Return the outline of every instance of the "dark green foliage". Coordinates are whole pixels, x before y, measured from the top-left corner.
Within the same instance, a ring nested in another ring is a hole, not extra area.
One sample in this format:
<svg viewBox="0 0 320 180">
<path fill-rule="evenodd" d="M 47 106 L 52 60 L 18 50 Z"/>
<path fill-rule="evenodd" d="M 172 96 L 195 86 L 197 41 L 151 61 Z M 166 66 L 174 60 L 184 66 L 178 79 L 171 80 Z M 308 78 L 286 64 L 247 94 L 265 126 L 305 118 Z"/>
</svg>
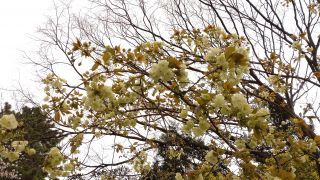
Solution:
<svg viewBox="0 0 320 180">
<path fill-rule="evenodd" d="M 56 146 L 60 142 L 59 133 L 55 130 L 53 130 L 53 124 L 49 123 L 48 118 L 44 112 L 43 113 L 40 107 L 31 107 L 33 108 L 25 107 L 22 108 L 21 112 L 17 112 L 11 111 L 11 105 L 5 102 L 5 106 L 1 112 L 1 114 L 9 114 L 14 113 L 18 121 L 24 123 L 21 127 L 21 140 L 25 140 L 29 142 L 28 147 L 36 149 L 36 154 L 31 156 L 24 153 L 21 154 L 21 158 L 17 161 L 17 165 L 16 170 L 19 172 L 21 179 L 36 180 L 43 179 L 46 177 L 46 173 L 43 172 L 41 168 L 45 158 L 45 154 L 49 151 L 51 147 Z"/>
<path fill-rule="evenodd" d="M 158 151 L 155 162 L 152 167 L 151 171 L 141 179 L 156 180 L 160 179 L 167 180 L 175 180 L 175 174 L 178 172 L 182 174 L 193 168 L 197 166 L 198 159 L 203 161 L 206 153 L 205 150 L 209 148 L 200 140 L 196 140 L 188 136 L 177 135 L 173 129 L 172 133 L 165 134 L 160 138 L 164 143 L 160 145 Z M 170 148 L 174 148 L 175 150 L 182 151 L 180 158 L 174 157 L 170 157 L 168 152 Z"/>
</svg>

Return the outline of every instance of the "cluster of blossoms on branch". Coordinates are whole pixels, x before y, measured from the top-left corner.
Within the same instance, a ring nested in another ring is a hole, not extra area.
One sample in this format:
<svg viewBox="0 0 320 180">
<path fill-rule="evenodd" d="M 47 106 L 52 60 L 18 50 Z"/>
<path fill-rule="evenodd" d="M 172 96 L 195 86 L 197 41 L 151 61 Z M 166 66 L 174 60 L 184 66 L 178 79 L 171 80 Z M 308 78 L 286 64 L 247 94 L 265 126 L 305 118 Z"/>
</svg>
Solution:
<svg viewBox="0 0 320 180">
<path fill-rule="evenodd" d="M 45 89 L 48 96 L 45 100 L 50 103 L 59 104 L 54 111 L 68 116 L 68 120 L 58 119 L 64 126 L 69 126 L 79 132 L 89 127 L 93 129 L 93 134 L 97 137 L 111 132 L 125 137 L 131 134 L 131 127 L 143 126 L 148 127 L 161 128 L 158 123 L 149 124 L 138 117 L 145 110 L 137 111 L 133 110 L 139 107 L 139 98 L 150 98 L 149 105 L 153 101 L 163 107 L 181 106 L 182 110 L 177 109 L 178 117 L 182 118 L 181 130 L 188 135 L 191 131 L 197 137 L 203 136 L 208 130 L 213 129 L 212 124 L 204 114 L 198 113 L 199 120 L 191 119 L 195 112 L 195 107 L 201 108 L 204 104 L 212 104 L 212 112 L 221 110 L 226 115 L 232 115 L 235 111 L 239 111 L 238 116 L 249 116 L 252 110 L 241 94 L 234 94 L 231 98 L 226 95 L 230 91 L 237 92 L 235 85 L 240 83 L 242 77 L 248 70 L 248 51 L 240 46 L 241 42 L 237 37 L 226 36 L 219 28 L 209 27 L 205 36 L 199 35 L 199 39 L 192 43 L 190 36 L 187 42 L 190 47 L 206 54 L 205 61 L 200 63 L 202 68 L 206 68 L 207 72 L 203 73 L 207 79 L 215 79 L 216 92 L 200 91 L 199 96 L 188 92 L 188 89 L 196 89 L 191 85 L 196 81 L 189 77 L 190 62 L 182 60 L 174 56 L 166 56 L 164 52 L 165 48 L 163 43 L 156 42 L 143 44 L 132 50 L 121 50 L 119 46 L 112 48 L 107 46 L 101 57 L 82 52 L 80 54 L 94 60 L 91 70 L 82 74 L 85 93 L 79 92 L 75 88 L 65 99 L 66 90 L 63 86 L 64 80 L 51 74 L 43 82 L 47 85 Z M 140 172 L 148 171 L 148 165 L 143 165 L 146 161 L 146 156 L 141 156 L 147 152 L 135 150 L 138 148 L 133 146 L 130 153 L 137 154 L 133 162 L 135 169 Z M 75 153 L 80 146 L 84 135 L 81 133 L 70 139 L 71 153 Z M 227 40 L 226 47 L 210 48 L 209 38 L 211 37 L 218 41 Z M 74 45 L 74 53 L 79 50 L 94 52 L 87 44 L 77 41 Z M 173 98 L 174 105 L 167 104 L 166 96 Z M 171 148 L 170 155 L 175 156 L 180 153 Z M 118 151 L 123 151 L 124 147 L 118 145 Z M 107 85 L 108 77 L 114 79 Z M 179 96 L 188 104 L 183 105 Z M 184 96 L 180 95 L 184 89 L 186 92 Z M 43 106 L 50 108 L 50 104 Z M 162 107 L 153 107 L 157 110 Z M 175 35 L 182 34 L 177 31 Z M 144 93 L 152 93 L 145 96 Z M 127 80 L 125 84 L 122 79 Z M 242 101 L 234 103 L 240 99 Z M 57 166 L 60 164 L 52 163 Z M 99 73 L 105 71 L 105 74 Z M 192 100 L 193 96 L 197 98 Z"/>
<path fill-rule="evenodd" d="M 111 162 L 108 164 L 130 164 L 137 173 L 144 175 L 151 171 L 150 158 L 149 154 L 159 151 L 161 147 L 168 146 L 167 155 L 172 159 L 180 159 L 184 154 L 184 148 L 189 147 L 202 148 L 203 154 L 190 158 L 191 164 L 180 172 L 174 172 L 177 180 L 188 179 L 260 179 L 273 178 L 292 179 L 303 173 L 309 168 L 315 169 L 319 160 L 313 156 L 320 144 L 319 135 L 305 140 L 306 123 L 297 117 L 287 119 L 285 132 L 272 124 L 270 108 L 264 100 L 273 101 L 277 98 L 270 99 L 267 94 L 263 96 L 253 96 L 242 88 L 249 72 L 249 50 L 243 37 L 225 33 L 221 28 L 210 25 L 203 30 L 195 29 L 191 32 L 175 29 L 171 43 L 153 42 L 143 43 L 132 50 L 118 46 L 101 48 L 91 47 L 90 43 L 77 40 L 69 53 L 72 65 L 75 69 L 82 65 L 77 61 L 87 61 L 92 66 L 83 72 L 77 71 L 81 82 L 76 86 L 54 73 L 49 74 L 44 80 L 46 97 L 43 107 L 54 116 L 54 122 L 68 134 L 68 146 L 63 153 L 56 147 L 52 148 L 46 158 L 44 169 L 51 177 L 68 176 L 76 172 L 76 168 L 82 168 L 83 163 L 78 157 L 87 135 L 94 139 L 117 137 L 113 145 L 114 153 L 119 155 L 118 163 Z M 16 141 L 12 143 L 13 151 L 0 150 L 2 155 L 12 160 L 18 159 L 20 153 L 26 149 L 27 141 Z M 10 114 L 0 119 L 0 126 L 8 131 L 15 129 L 19 125 Z M 269 81 L 274 89 L 285 91 L 281 86 L 279 77 L 270 77 Z M 170 134 L 175 140 L 172 144 L 162 142 L 159 135 Z M 193 141 L 188 141 L 185 137 L 202 140 L 204 145 L 195 145 Z M 182 49 L 177 49 L 177 44 Z M 237 167 L 236 171 L 230 170 Z M 317 177 L 316 173 L 311 175 Z"/>
<path fill-rule="evenodd" d="M 0 156 L 7 159 L 11 162 L 15 161 L 20 158 L 19 157 L 22 152 L 24 152 L 30 156 L 35 154 L 36 153 L 35 149 L 27 147 L 28 143 L 28 141 L 20 140 L 22 141 L 12 141 L 10 147 L 8 147 L 8 143 L 10 143 L 11 139 L 15 137 L 15 136 L 12 132 L 16 129 L 18 128 L 18 122 L 13 114 L 9 114 L 11 115 L 3 115 L 0 119 L 1 136 L 2 138 L 0 144 Z"/>
<path fill-rule="evenodd" d="M 311 159 L 310 154 L 314 153 L 319 142 L 316 138 L 305 141 L 300 138 L 302 134 L 292 132 L 303 132 L 304 120 L 294 119 L 289 119 L 288 123 L 293 125 L 284 131 L 276 131 L 276 127 L 271 124 L 269 107 L 257 97 L 247 95 L 241 89 L 244 77 L 249 73 L 249 51 L 243 38 L 236 35 L 228 35 L 219 28 L 214 26 L 209 26 L 202 31 L 194 30 L 192 34 L 182 30 L 176 30 L 172 38 L 180 46 L 190 50 L 172 55 L 165 54 L 167 51 L 174 50 L 174 46 L 158 42 L 141 44 L 133 50 L 122 49 L 118 46 L 112 47 L 108 46 L 99 53 L 87 43 L 83 43 L 77 40 L 71 53 L 73 58 L 78 51 L 88 60 L 92 60 L 93 67 L 81 75 L 83 86 L 67 88 L 67 83 L 57 76 L 50 76 L 45 80 L 48 105 L 44 106 L 50 108 L 66 117 L 57 119 L 59 124 L 74 130 L 75 135 L 70 139 L 71 153 L 76 154 L 84 139 L 83 133 L 92 134 L 97 138 L 104 136 L 114 135 L 127 140 L 133 139 L 138 141 L 134 144 L 118 143 L 114 145 L 116 152 L 125 154 L 135 171 L 142 174 L 148 173 L 151 167 L 148 162 L 148 154 L 150 149 L 157 150 L 158 144 L 157 137 L 150 134 L 165 133 L 165 121 L 174 123 L 177 135 L 204 139 L 208 148 L 205 155 L 191 168 L 176 174 L 176 179 L 199 178 L 227 178 L 235 179 L 243 177 L 252 178 L 258 177 L 263 178 L 292 178 L 296 177 L 296 172 L 304 171 L 299 162 L 309 163 L 309 167 L 315 165 Z M 58 176 L 64 173 L 54 173 L 53 169 L 62 169 L 63 157 L 59 154 L 57 159 L 51 160 L 50 167 L 47 171 L 54 176 Z M 183 153 L 183 145 L 179 148 L 172 145 L 167 152 L 171 158 L 179 158 Z M 277 89 L 282 89 L 281 85 L 276 77 L 270 77 L 270 83 Z M 234 173 L 227 168 L 239 167 L 238 173 Z M 76 158 L 69 161 L 79 165 Z M 139 135 L 135 129 L 142 129 Z M 289 139 L 289 144 L 284 141 Z"/>
<path fill-rule="evenodd" d="M 4 128 L 10 130 L 16 129 L 18 127 L 18 123 L 13 114 L 9 114 L 11 115 L 3 115 L 1 119 L 0 120 L 0 125 Z"/>
</svg>

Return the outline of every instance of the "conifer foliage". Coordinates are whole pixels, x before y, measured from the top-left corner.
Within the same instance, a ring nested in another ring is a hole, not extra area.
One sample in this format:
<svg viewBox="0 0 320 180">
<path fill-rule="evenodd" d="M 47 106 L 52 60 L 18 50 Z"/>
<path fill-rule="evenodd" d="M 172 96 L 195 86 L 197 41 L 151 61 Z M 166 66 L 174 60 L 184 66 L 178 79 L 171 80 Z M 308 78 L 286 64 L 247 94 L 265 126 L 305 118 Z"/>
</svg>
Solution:
<svg viewBox="0 0 320 180">
<path fill-rule="evenodd" d="M 43 179 L 47 177 L 47 173 L 42 170 L 43 163 L 47 153 L 51 147 L 57 146 L 61 139 L 57 130 L 53 130 L 53 124 L 50 123 L 47 115 L 42 111 L 40 107 L 34 107 L 30 108 L 26 106 L 22 108 L 21 112 L 16 112 L 11 109 L 11 104 L 5 103 L 4 107 L 1 112 L 1 121 L 6 117 L 10 117 L 8 124 L 14 124 L 15 127 L 9 128 L 0 124 L 7 129 L 10 130 L 14 129 L 16 135 L 7 135 L 13 139 L 11 144 L 13 152 L 9 153 L 7 150 L 11 149 L 7 145 L 3 145 L 8 148 L 5 152 L 1 152 L 5 155 L 7 154 L 8 159 L 2 157 L 3 164 L 6 164 L 6 168 L 1 172 L 6 172 L 11 176 L 1 176 L 2 178 L 15 179 L 27 179 L 34 180 Z M 14 122 L 13 117 L 15 120 Z M 15 122 L 17 125 L 16 127 Z"/>
</svg>

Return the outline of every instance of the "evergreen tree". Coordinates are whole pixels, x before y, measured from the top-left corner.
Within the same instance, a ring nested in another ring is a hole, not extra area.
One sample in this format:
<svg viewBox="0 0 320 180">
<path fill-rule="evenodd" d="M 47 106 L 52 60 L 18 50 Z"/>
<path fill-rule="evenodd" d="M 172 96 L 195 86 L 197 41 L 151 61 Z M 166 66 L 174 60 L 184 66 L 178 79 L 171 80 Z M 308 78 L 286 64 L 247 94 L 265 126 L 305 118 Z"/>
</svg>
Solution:
<svg viewBox="0 0 320 180">
<path fill-rule="evenodd" d="M 142 179 L 155 180 L 161 179 L 165 180 L 174 179 L 177 172 L 182 174 L 188 172 L 188 170 L 192 169 L 199 165 L 199 162 L 204 161 L 206 153 L 206 149 L 209 148 L 205 146 L 204 142 L 199 139 L 194 139 L 190 136 L 182 135 L 178 136 L 174 129 L 172 133 L 165 134 L 160 137 L 160 140 L 165 142 L 159 146 L 157 154 L 155 158 L 156 160 L 153 165 L 152 168 Z"/>
<path fill-rule="evenodd" d="M 5 103 L 4 107 L 1 112 L 1 115 L 10 114 L 14 114 L 19 123 L 23 124 L 20 128 L 19 135 L 17 140 L 23 140 L 28 141 L 28 147 L 36 150 L 35 154 L 31 156 L 25 153 L 22 153 L 18 161 L 10 164 L 12 165 L 7 168 L 14 169 L 19 175 L 20 179 L 36 180 L 45 178 L 47 174 L 43 171 L 41 167 L 44 161 L 46 153 L 50 150 L 51 147 L 56 146 L 60 140 L 58 131 L 53 129 L 53 124 L 49 123 L 47 115 L 42 111 L 40 107 L 34 107 L 30 108 L 26 106 L 22 108 L 21 112 L 15 112 L 11 110 L 11 106 L 9 103 Z"/>
</svg>

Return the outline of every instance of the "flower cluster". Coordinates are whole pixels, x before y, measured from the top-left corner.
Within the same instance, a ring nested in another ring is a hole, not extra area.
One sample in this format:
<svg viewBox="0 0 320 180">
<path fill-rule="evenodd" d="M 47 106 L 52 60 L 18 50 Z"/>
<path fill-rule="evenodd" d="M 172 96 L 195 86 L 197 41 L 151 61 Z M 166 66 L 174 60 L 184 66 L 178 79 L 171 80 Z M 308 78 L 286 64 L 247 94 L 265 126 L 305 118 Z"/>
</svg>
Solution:
<svg viewBox="0 0 320 180">
<path fill-rule="evenodd" d="M 268 80 L 272 86 L 275 90 L 277 92 L 281 93 L 285 93 L 287 89 L 286 84 L 285 86 L 285 82 L 283 82 L 279 76 L 274 75 L 270 75 L 268 79 Z"/>
<path fill-rule="evenodd" d="M 209 122 L 205 119 L 201 118 L 199 121 L 199 125 L 198 127 L 194 127 L 192 128 L 192 132 L 193 132 L 195 136 L 202 136 L 210 127 L 211 126 Z"/>
<path fill-rule="evenodd" d="M 24 150 L 26 144 L 25 143 L 21 143 L 21 147 L 20 144 L 18 141 L 13 141 L 12 144 L 13 148 L 17 151 L 9 151 L 6 147 L 1 144 L 0 149 L 0 156 L 6 158 L 11 162 L 17 160 L 19 157 L 19 153 Z M 12 130 L 17 128 L 18 124 L 18 123 L 14 115 L 12 114 L 8 115 L 3 115 L 0 120 L 0 127 L 1 127 L 8 130 Z M 1 131 L 4 132 L 6 131 Z M 2 144 L 2 139 L 1 142 Z"/>
<path fill-rule="evenodd" d="M 161 80 L 165 82 L 171 80 L 174 76 L 174 74 L 171 68 L 169 68 L 169 62 L 165 60 L 160 60 L 157 64 L 153 64 L 152 68 L 150 69 L 149 73 L 151 77 L 152 78 L 156 81 Z M 182 79 L 184 79 L 183 77 Z"/>
<path fill-rule="evenodd" d="M 206 161 L 211 162 L 209 163 L 215 164 L 219 161 L 218 160 L 216 153 L 212 150 L 210 151 L 209 151 L 205 157 Z"/>
<path fill-rule="evenodd" d="M 250 86 L 251 79 L 245 77 L 249 69 L 249 50 L 244 45 L 243 40 L 236 35 L 223 32 L 221 28 L 210 26 L 203 31 L 196 29 L 190 32 L 177 30 L 172 40 L 186 50 L 182 52 L 167 43 L 168 53 L 164 53 L 162 45 L 158 43 L 145 43 L 140 45 L 133 50 L 120 49 L 120 47 L 107 47 L 102 56 L 94 58 L 95 64 L 92 69 L 83 75 L 83 88 L 79 87 L 81 94 L 72 88 L 69 96 L 64 99 L 65 92 L 61 93 L 63 81 L 51 77 L 52 83 L 47 83 L 60 97 L 48 101 L 53 108 L 60 102 L 60 112 L 69 118 L 68 125 L 76 131 L 74 137 L 69 140 L 69 146 L 72 154 L 77 153 L 85 134 L 94 134 L 96 138 L 110 134 L 107 130 L 112 130 L 112 134 L 130 140 L 138 135 L 142 140 L 138 142 L 128 144 L 120 142 L 114 142 L 115 153 L 126 153 L 130 151 L 131 155 L 119 156 L 123 158 L 133 157 L 132 164 L 133 169 L 143 176 L 150 168 L 148 161 L 148 153 L 160 147 L 160 142 L 167 142 L 157 136 L 158 132 L 171 132 L 177 139 L 174 145 L 165 152 L 168 157 L 178 159 L 187 156 L 184 151 L 184 145 L 198 146 L 202 157 L 190 157 L 197 165 L 186 169 L 183 174 L 176 173 L 176 179 L 254 179 L 258 177 L 263 180 L 266 176 L 287 179 L 287 173 L 292 174 L 296 161 L 311 162 L 311 156 L 317 149 L 320 143 L 320 137 L 307 137 L 308 141 L 303 140 L 305 128 L 310 128 L 303 120 L 295 122 L 289 118 L 282 122 L 282 126 L 271 126 L 275 120 L 269 117 L 268 101 L 277 97 L 273 90 L 277 93 L 285 92 L 286 88 L 281 81 L 282 76 L 269 76 L 269 81 L 273 89 L 257 84 Z M 74 169 L 75 163 L 63 165 L 66 161 L 58 149 L 52 149 L 48 155 L 46 167 L 50 175 L 59 176 Z M 26 148 L 23 142 L 15 142 L 12 146 L 18 152 Z M 203 140 L 204 147 L 194 145 L 188 138 Z M 231 168 L 236 167 L 239 171 L 221 173 L 221 167 Z M 15 152 L 8 152 L 8 158 L 15 159 L 20 155 Z M 293 49 L 301 49 L 300 40 L 292 43 Z M 173 123 L 174 131 L 170 131 L 170 126 L 165 125 L 167 120 Z M 1 123 L 1 127 L 8 129 L 15 127 Z M 281 60 L 274 52 L 271 60 Z M 289 127 L 285 132 L 277 128 Z M 240 84 L 243 78 L 249 79 Z M 256 176 L 257 171 L 262 176 Z M 251 96 L 252 93 L 259 96 Z M 179 136 L 181 132 L 186 134 Z M 149 69 L 148 73 L 144 69 Z"/>
<path fill-rule="evenodd" d="M 36 152 L 36 150 L 32 148 L 28 148 L 27 145 L 28 145 L 28 141 L 14 141 L 11 143 L 11 147 L 15 150 L 11 151 L 4 147 L 0 147 L 0 155 L 5 158 L 12 162 L 18 160 L 20 156 L 20 153 L 25 152 L 30 156 L 35 154 Z"/>
<path fill-rule="evenodd" d="M 301 43 L 298 41 L 294 41 L 292 44 L 292 48 L 295 50 L 301 50 Z"/>
<path fill-rule="evenodd" d="M 1 127 L 6 128 L 4 129 L 12 130 L 17 128 L 18 124 L 18 123 L 14 115 L 12 114 L 8 115 L 3 115 L 1 119 L 0 118 L 0 123 Z"/>
<path fill-rule="evenodd" d="M 175 178 L 175 180 L 184 180 L 184 179 L 180 173 L 176 173 Z"/>
<path fill-rule="evenodd" d="M 49 152 L 45 160 L 44 169 L 45 171 L 49 173 L 51 177 L 54 177 L 66 175 L 64 172 L 59 166 L 63 161 L 65 159 L 61 152 L 60 151 L 57 147 L 52 147 Z"/>
<path fill-rule="evenodd" d="M 215 85 L 217 86 L 216 88 L 220 91 L 233 92 L 235 89 L 235 85 L 239 84 L 244 74 L 248 72 L 249 56 L 248 49 L 239 46 L 242 44 L 237 44 L 237 39 L 234 39 L 231 44 L 233 43 L 233 45 L 227 45 L 223 48 L 212 48 L 208 50 L 206 54 L 205 59 L 208 63 L 208 78 L 216 81 Z"/>
<path fill-rule="evenodd" d="M 182 128 L 182 131 L 185 133 L 190 133 L 190 132 L 194 126 L 194 122 L 192 120 L 188 120 L 184 125 Z"/>
<path fill-rule="evenodd" d="M 6 158 L 7 159 L 11 162 L 15 161 L 19 159 L 21 153 L 24 152 L 30 156 L 35 154 L 36 150 L 32 148 L 27 147 L 28 143 L 28 141 L 18 141 L 16 140 L 12 141 L 12 138 L 17 139 L 16 135 L 12 133 L 14 133 L 18 134 L 18 133 L 11 131 L 18 127 L 18 122 L 13 114 L 9 114 L 11 115 L 3 115 L 0 120 L 0 127 L 1 127 L 7 130 L 9 130 L 12 132 L 2 130 L 0 134 L 2 138 L 0 141 L 0 157 Z M 10 146 L 1 144 L 4 142 L 6 143 L 11 142 L 11 148 Z"/>
<path fill-rule="evenodd" d="M 99 81 L 100 81 L 98 77 L 97 77 L 91 82 L 90 86 L 88 86 L 86 87 L 87 93 L 87 97 L 84 98 L 85 106 L 88 107 L 89 107 L 96 111 L 102 111 L 106 109 L 106 105 L 105 105 L 108 99 L 108 102 L 112 102 L 114 99 L 114 94 L 111 87 L 105 85 L 100 83 Z"/>
<path fill-rule="evenodd" d="M 218 55 L 223 51 L 219 48 L 210 48 L 207 53 L 205 57 L 206 60 L 211 61 L 215 61 L 215 60 L 217 56 Z"/>
<path fill-rule="evenodd" d="M 51 73 L 49 74 L 48 74 L 46 78 L 42 80 L 44 83 L 48 85 L 47 87 L 46 85 L 45 91 L 49 90 L 49 85 L 54 89 L 62 90 L 63 84 L 66 83 L 66 80 L 62 79 L 63 78 L 58 77 L 55 75 Z"/>
<path fill-rule="evenodd" d="M 183 62 L 180 66 L 180 68 L 177 74 L 178 74 L 178 80 L 182 86 L 186 85 L 189 81 L 188 72 L 186 71 L 187 67 Z"/>
<path fill-rule="evenodd" d="M 229 109 L 228 105 L 227 101 L 226 101 L 224 96 L 222 94 L 218 94 L 214 97 L 212 106 L 221 110 L 222 114 L 229 114 L 230 110 L 230 107 Z"/>
<path fill-rule="evenodd" d="M 231 98 L 232 107 L 236 109 L 237 111 L 238 109 L 238 113 L 241 117 L 241 115 L 247 115 L 251 113 L 252 112 L 252 108 L 251 107 L 247 102 L 246 98 L 242 95 L 244 94 L 233 94 Z"/>
<path fill-rule="evenodd" d="M 15 161 L 19 159 L 20 153 L 16 151 L 3 151 L 2 153 L 1 151 L 1 156 L 6 158 L 11 162 Z"/>
<path fill-rule="evenodd" d="M 78 134 L 70 140 L 71 148 L 71 153 L 75 153 L 77 152 L 77 148 L 81 145 L 84 135 L 85 134 L 81 133 L 79 134 Z"/>
<path fill-rule="evenodd" d="M 150 170 L 151 167 L 150 166 L 147 162 L 147 153 L 145 151 L 141 151 L 143 152 L 140 152 L 136 158 L 134 158 L 133 163 L 133 167 L 136 172 L 139 172 L 146 171 Z"/>
<path fill-rule="evenodd" d="M 270 113 L 268 109 L 264 108 L 261 109 L 260 109 L 254 114 L 250 114 L 249 117 L 249 121 L 247 122 L 247 126 L 252 129 L 258 129 L 256 128 L 263 129 L 267 127 L 267 125 L 266 119 L 269 117 Z"/>
<path fill-rule="evenodd" d="M 28 143 L 28 141 L 13 141 L 11 144 L 11 146 L 16 150 L 14 151 L 20 152 L 24 151 Z"/>
<path fill-rule="evenodd" d="M 180 112 L 179 116 L 184 119 L 188 116 L 188 110 L 184 109 Z"/>
</svg>

